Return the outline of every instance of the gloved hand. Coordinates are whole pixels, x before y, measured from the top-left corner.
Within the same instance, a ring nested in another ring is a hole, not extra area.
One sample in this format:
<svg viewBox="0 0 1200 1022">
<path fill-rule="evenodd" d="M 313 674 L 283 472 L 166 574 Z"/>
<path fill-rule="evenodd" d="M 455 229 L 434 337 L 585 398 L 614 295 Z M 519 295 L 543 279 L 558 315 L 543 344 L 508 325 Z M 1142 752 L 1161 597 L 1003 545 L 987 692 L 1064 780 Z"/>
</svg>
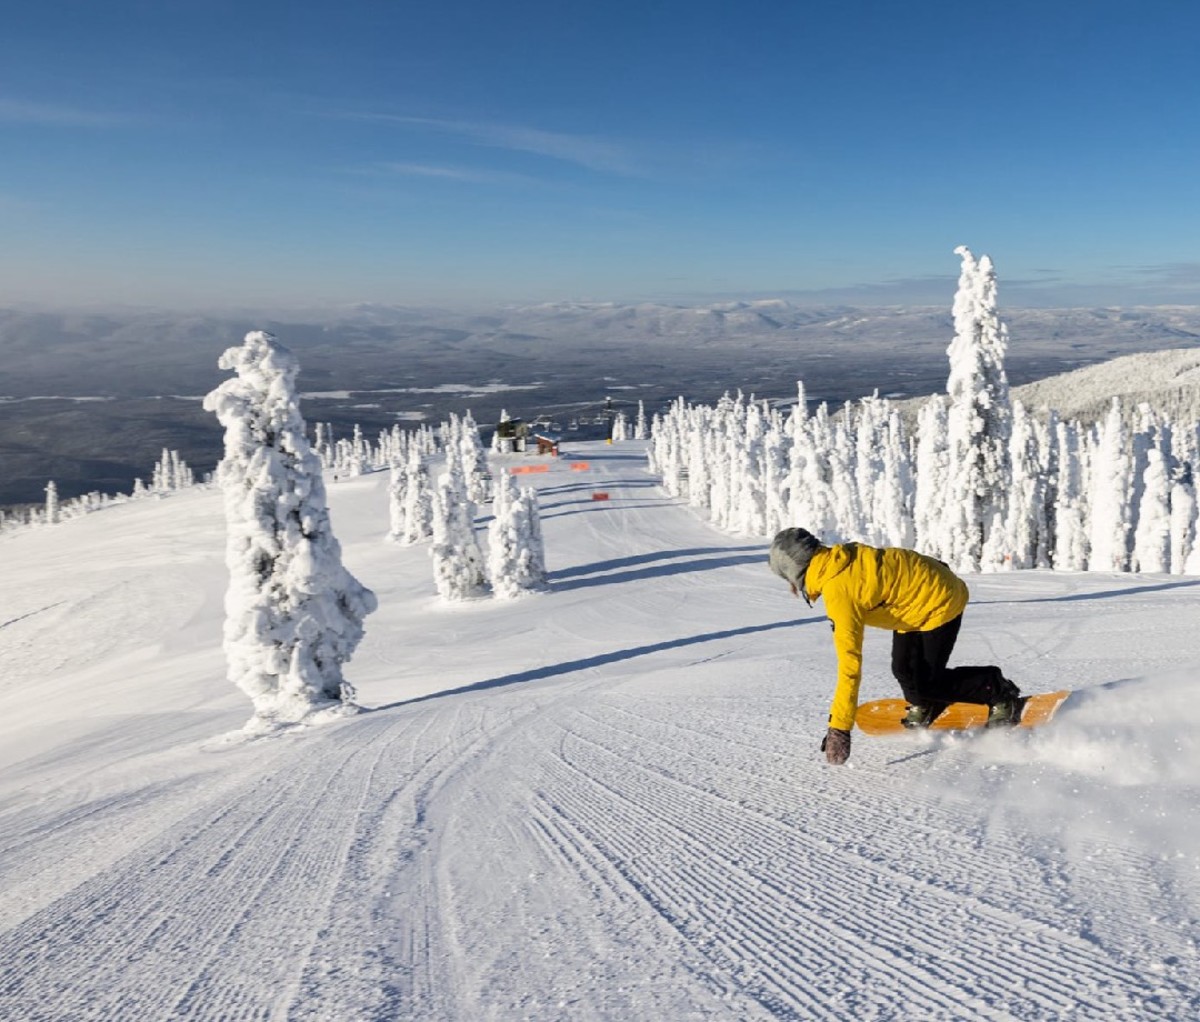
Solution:
<svg viewBox="0 0 1200 1022">
<path fill-rule="evenodd" d="M 820 747 L 825 754 L 828 763 L 836 765 L 844 764 L 850 755 L 851 743 L 851 736 L 850 731 L 830 727 Z"/>
</svg>

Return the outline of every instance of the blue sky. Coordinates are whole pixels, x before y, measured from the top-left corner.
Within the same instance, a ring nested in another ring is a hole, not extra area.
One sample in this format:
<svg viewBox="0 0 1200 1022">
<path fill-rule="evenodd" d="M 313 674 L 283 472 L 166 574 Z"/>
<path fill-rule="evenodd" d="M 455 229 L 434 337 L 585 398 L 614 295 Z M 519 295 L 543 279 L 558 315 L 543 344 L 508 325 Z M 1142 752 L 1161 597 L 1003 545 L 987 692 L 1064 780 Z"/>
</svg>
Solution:
<svg viewBox="0 0 1200 1022">
<path fill-rule="evenodd" d="M 815 303 L 949 303 L 957 275 L 956 244 L 994 257 L 1004 305 L 1200 303 L 1200 5 L 1189 0 L 946 2 L 659 2 L 291 2 L 173 0 L 0 3 L 0 302 L 214 306 L 367 301 L 454 305 L 569 299 L 694 301 L 768 295 Z"/>
</svg>

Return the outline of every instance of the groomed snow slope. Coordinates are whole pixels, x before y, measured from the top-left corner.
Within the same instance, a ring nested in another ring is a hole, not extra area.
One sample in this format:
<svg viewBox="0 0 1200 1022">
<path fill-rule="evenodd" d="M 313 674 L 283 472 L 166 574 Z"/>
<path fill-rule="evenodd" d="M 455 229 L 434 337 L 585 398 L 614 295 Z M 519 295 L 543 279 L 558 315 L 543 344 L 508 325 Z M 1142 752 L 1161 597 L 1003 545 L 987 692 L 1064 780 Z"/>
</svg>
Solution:
<svg viewBox="0 0 1200 1022">
<path fill-rule="evenodd" d="M 1029 690 L 1083 687 L 1052 726 L 1037 732 L 856 740 L 849 767 L 830 768 L 815 754 L 833 687 L 829 627 L 767 572 L 762 542 L 725 538 L 661 493 L 632 444 L 574 449 L 592 468 L 572 473 L 565 458 L 538 478 L 553 592 L 521 601 L 444 606 L 434 600 L 427 550 L 387 545 L 385 474 L 332 486 L 333 519 L 349 565 L 381 598 L 349 675 L 370 711 L 340 723 L 251 741 L 222 739 L 248 718 L 250 704 L 224 680 L 219 644 L 224 577 L 219 494 L 199 490 L 1 539 L 0 666 L 0 1018 L 19 1020 L 306 1020 L 1192 1019 L 1200 1015 L 1200 681 L 1200 578 L 1032 573 L 977 577 L 956 661 L 997 661 Z M 893 695 L 884 634 L 869 643 L 864 698 Z"/>
</svg>

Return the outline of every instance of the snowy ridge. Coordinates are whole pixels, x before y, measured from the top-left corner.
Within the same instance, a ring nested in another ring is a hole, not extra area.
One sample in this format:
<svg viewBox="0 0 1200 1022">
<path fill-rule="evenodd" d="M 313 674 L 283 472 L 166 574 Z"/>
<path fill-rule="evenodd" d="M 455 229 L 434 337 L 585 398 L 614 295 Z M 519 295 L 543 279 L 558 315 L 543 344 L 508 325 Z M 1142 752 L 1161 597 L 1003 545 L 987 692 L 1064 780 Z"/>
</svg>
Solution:
<svg viewBox="0 0 1200 1022">
<path fill-rule="evenodd" d="M 1011 395 L 1032 409 L 1051 408 L 1062 416 L 1090 423 L 1103 417 L 1110 407 L 1113 397 L 1120 397 L 1123 408 L 1131 408 L 1143 403 L 1151 403 L 1157 411 L 1173 419 L 1200 419 L 1200 349 L 1191 348 L 1131 354 L 1014 388 Z"/>
<path fill-rule="evenodd" d="M 849 767 L 829 768 L 816 755 L 835 675 L 826 621 L 787 594 L 765 567 L 765 545 L 721 535 L 659 489 L 645 471 L 643 444 L 579 445 L 536 477 L 551 590 L 519 601 L 437 601 L 427 547 L 388 543 L 387 473 L 364 475 L 329 488 L 330 511 L 348 568 L 380 597 L 348 677 L 370 711 L 335 724 L 247 742 L 220 741 L 252 712 L 249 701 L 225 680 L 220 648 L 224 532 L 218 493 L 195 489 L 0 538 L 8 584 L 0 595 L 0 767 L 0 1017 L 19 1019 L 586 1019 L 1184 1019 L 1200 1014 L 1200 743 L 1194 685 L 1200 642 L 1193 627 L 1200 582 L 1183 577 L 1035 572 L 977 576 L 956 661 L 999 661 L 1026 689 L 1083 688 L 1051 727 L 1027 733 L 907 736 L 891 743 L 857 735 Z M 894 694 L 885 636 L 870 636 L 863 699 Z"/>
</svg>

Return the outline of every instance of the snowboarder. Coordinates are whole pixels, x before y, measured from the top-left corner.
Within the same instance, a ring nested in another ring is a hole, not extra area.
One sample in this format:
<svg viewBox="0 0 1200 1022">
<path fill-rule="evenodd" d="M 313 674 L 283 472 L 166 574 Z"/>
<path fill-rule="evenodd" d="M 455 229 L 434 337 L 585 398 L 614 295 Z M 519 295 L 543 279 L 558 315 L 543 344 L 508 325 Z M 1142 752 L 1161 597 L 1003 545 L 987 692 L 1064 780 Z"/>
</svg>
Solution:
<svg viewBox="0 0 1200 1022">
<path fill-rule="evenodd" d="M 804 528 L 787 528 L 776 534 L 769 553 L 769 567 L 810 605 L 822 595 L 833 630 L 838 662 L 838 678 L 826 736 L 821 746 L 829 763 L 842 764 L 848 758 L 861 678 L 863 634 L 866 625 L 893 631 L 892 670 L 909 705 L 904 721 L 906 728 L 925 728 L 953 701 L 988 704 L 988 727 L 1018 723 L 1022 706 L 1018 687 L 995 666 L 947 667 L 968 601 L 967 585 L 943 562 L 908 549 L 876 548 L 857 543 L 826 546 Z"/>
</svg>

